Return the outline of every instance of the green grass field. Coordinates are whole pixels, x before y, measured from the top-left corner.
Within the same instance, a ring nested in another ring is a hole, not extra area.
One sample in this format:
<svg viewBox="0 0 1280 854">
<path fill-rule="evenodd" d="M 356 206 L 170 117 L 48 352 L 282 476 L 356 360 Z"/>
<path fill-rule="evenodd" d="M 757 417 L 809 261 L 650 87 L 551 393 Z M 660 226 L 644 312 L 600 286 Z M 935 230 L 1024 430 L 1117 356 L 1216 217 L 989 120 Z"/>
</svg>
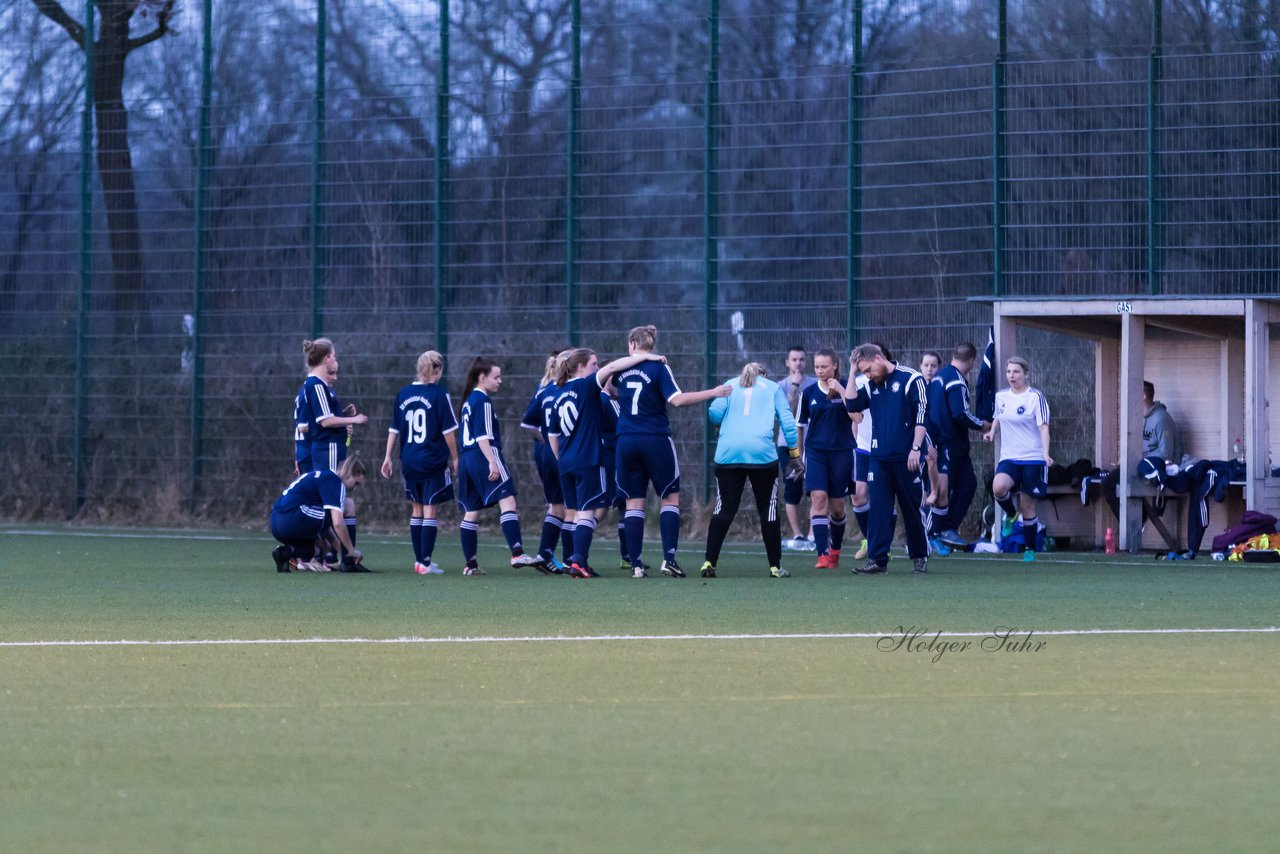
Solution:
<svg viewBox="0 0 1280 854">
<path fill-rule="evenodd" d="M 7 852 L 340 851 L 1275 851 L 1280 837 L 1280 633 L 1047 633 L 1083 630 L 1266 629 L 1277 625 L 1280 572 L 1265 566 L 1050 554 L 1035 562 L 965 557 L 933 560 L 928 578 L 913 578 L 904 559 L 879 579 L 811 569 L 811 555 L 786 556 L 792 579 L 772 580 L 748 545 L 722 559 L 718 580 L 629 579 L 615 569 L 612 539 L 602 538 L 595 553 L 606 577 L 589 583 L 508 570 L 492 545 L 481 551 L 490 575 L 462 578 L 455 548 L 444 549 L 445 577 L 415 577 L 403 539 L 361 538 L 373 575 L 276 574 L 265 537 L 231 533 L 0 529 L 0 849 Z M 968 649 L 919 650 L 876 637 L 912 626 Z M 996 626 L 1015 627 L 1028 648 L 982 649 Z M 700 564 L 700 550 L 688 543 L 682 554 L 687 570 Z"/>
</svg>

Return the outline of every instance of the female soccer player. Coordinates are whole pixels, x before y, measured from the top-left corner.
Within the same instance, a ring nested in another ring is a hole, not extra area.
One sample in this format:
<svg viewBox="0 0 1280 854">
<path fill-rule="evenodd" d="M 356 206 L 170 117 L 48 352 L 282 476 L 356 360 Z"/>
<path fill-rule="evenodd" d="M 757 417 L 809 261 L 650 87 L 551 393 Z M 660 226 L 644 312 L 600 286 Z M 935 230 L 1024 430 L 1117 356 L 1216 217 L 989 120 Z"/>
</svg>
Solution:
<svg viewBox="0 0 1280 854">
<path fill-rule="evenodd" d="M 578 578 L 599 577 L 588 565 L 589 552 L 596 525 L 596 511 L 608 506 L 607 471 L 602 459 L 605 412 L 601 393 L 611 377 L 618 372 L 634 367 L 645 361 L 665 361 L 663 357 L 650 353 L 628 356 L 598 367 L 597 354 L 584 348 L 571 351 L 560 365 L 555 384 L 561 389 L 554 404 L 555 412 L 548 438 L 559 462 L 560 477 L 566 508 L 575 512 L 574 549 L 570 560 L 569 575 Z"/>
<path fill-rule="evenodd" d="M 626 500 L 625 527 L 633 577 L 644 578 L 646 573 L 640 551 L 643 539 L 645 497 L 650 482 L 661 499 L 660 528 L 664 556 L 660 571 L 664 576 L 682 578 L 686 576 L 676 560 L 680 520 L 680 473 L 666 405 L 679 407 L 729 395 L 732 391 L 727 385 L 689 393 L 680 391 L 668 364 L 646 360 L 614 377 L 620 409 L 618 428 L 616 481 L 619 495 Z M 627 336 L 629 355 L 645 355 L 652 352 L 656 342 L 657 328 L 651 325 L 632 328 Z"/>
<path fill-rule="evenodd" d="M 361 553 L 348 537 L 344 520 L 343 509 L 347 491 L 355 489 L 363 482 L 366 471 L 363 462 L 353 456 L 342 462 L 337 471 L 321 470 L 303 474 L 289 485 L 272 507 L 269 522 L 270 532 L 282 545 L 273 550 L 272 557 L 278 572 L 289 572 L 289 562 L 296 559 L 300 569 L 321 572 L 329 569 L 319 558 L 317 543 L 326 533 L 333 532 L 349 556 L 341 565 L 341 571 L 355 572 L 368 571 L 363 568 Z"/>
<path fill-rule="evenodd" d="M 1039 522 L 1035 502 L 1047 493 L 1047 467 L 1053 464 L 1050 452 L 1049 407 L 1043 393 L 1029 385 L 1030 367 L 1028 361 L 1016 355 L 1006 360 L 1006 378 L 1010 387 L 996 393 L 994 417 L 991 428 L 983 437 L 991 442 L 1000 434 L 1000 455 L 992 487 L 994 497 L 1007 517 L 1011 519 L 1018 515 L 1011 494 L 1019 491 L 1022 516 L 1022 525 L 1028 550 L 1032 550 L 1038 537 Z"/>
<path fill-rule="evenodd" d="M 453 482 L 458 472 L 458 449 L 454 433 L 458 426 L 447 391 L 438 384 L 443 368 L 443 356 L 431 349 L 419 355 L 416 367 L 417 380 L 401 389 L 395 400 L 381 472 L 383 478 L 390 478 L 393 470 L 392 453 L 399 440 L 401 467 L 406 499 L 411 505 L 410 534 L 415 560 L 413 569 L 416 574 L 442 574 L 443 570 L 432 559 L 437 533 L 437 505 L 453 498 Z"/>
<path fill-rule="evenodd" d="M 304 340 L 302 346 L 309 372 L 301 392 L 306 404 L 303 410 L 308 424 L 305 433 L 308 443 L 311 469 L 335 471 L 347 455 L 350 427 L 367 423 L 367 415 L 359 414 L 353 405 L 343 407 L 332 387 L 338 375 L 338 360 L 333 342 L 327 338 L 320 338 L 313 341 Z M 357 523 L 355 502 L 349 499 L 343 513 L 349 539 L 355 543 Z"/>
<path fill-rule="evenodd" d="M 459 460 L 458 501 L 464 512 L 459 530 L 465 565 L 462 574 L 470 576 L 486 574 L 477 563 L 479 511 L 495 504 L 499 506 L 501 527 L 511 552 L 511 567 L 516 568 L 532 566 L 545 568 L 542 558 L 523 552 L 516 498 L 516 488 L 501 452 L 501 436 L 498 422 L 494 415 L 491 400 L 502 384 L 501 365 L 481 355 L 474 360 L 468 372 L 465 386 L 469 391 L 461 410 L 462 449 Z"/>
<path fill-rule="evenodd" d="M 745 366 L 739 378 L 731 382 L 731 397 L 713 401 L 708 412 L 709 419 L 720 427 L 715 457 L 717 492 L 715 511 L 709 526 L 706 554 L 700 572 L 702 578 L 716 578 L 716 564 L 725 538 L 739 507 L 746 482 L 750 480 L 755 499 L 771 577 L 778 578 L 788 577 L 789 573 L 781 567 L 781 531 L 777 513 L 778 449 L 774 437 L 776 426 L 787 450 L 789 475 L 795 476 L 803 472 L 795 423 L 785 394 L 778 384 L 766 379 L 766 369 L 757 361 Z"/>
<path fill-rule="evenodd" d="M 951 549 L 936 536 L 932 530 L 935 519 L 945 519 L 949 508 L 950 445 L 952 426 L 948 411 L 945 386 L 942 379 L 938 374 L 941 368 L 941 357 L 937 352 L 927 351 L 921 357 L 920 372 L 926 384 L 927 398 L 926 424 L 928 444 L 927 467 L 929 490 L 922 500 L 921 512 L 931 548 L 941 556 L 950 555 Z"/>
<path fill-rule="evenodd" d="M 811 524 L 818 558 L 815 569 L 838 569 L 846 520 L 845 499 L 852 477 L 854 441 L 851 416 L 844 407 L 844 390 L 839 377 L 839 358 L 833 349 L 821 349 L 815 355 L 813 361 L 818 383 L 805 392 L 801 400 L 798 424 L 804 431 L 804 449 L 805 485 L 811 500 Z"/>
<path fill-rule="evenodd" d="M 547 358 L 543 376 L 530 400 L 521 422 L 521 427 L 532 431 L 534 463 L 541 482 L 547 507 L 539 543 L 538 554 L 555 574 L 567 572 L 567 562 L 572 552 L 572 531 L 565 531 L 565 506 L 560 484 L 558 463 L 546 438 L 553 418 L 554 402 L 560 390 L 555 381 L 559 365 L 570 350 L 553 350 Z M 557 540 L 563 541 L 565 563 L 554 557 Z"/>
</svg>

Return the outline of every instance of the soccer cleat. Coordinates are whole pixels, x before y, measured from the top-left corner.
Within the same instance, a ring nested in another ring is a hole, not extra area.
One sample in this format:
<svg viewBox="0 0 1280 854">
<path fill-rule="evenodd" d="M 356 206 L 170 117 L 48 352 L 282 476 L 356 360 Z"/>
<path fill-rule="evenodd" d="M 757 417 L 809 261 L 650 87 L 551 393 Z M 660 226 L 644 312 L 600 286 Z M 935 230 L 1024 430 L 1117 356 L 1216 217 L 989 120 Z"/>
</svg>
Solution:
<svg viewBox="0 0 1280 854">
<path fill-rule="evenodd" d="M 282 573 L 286 573 L 290 572 L 290 562 L 286 555 L 287 547 L 282 545 L 273 550 L 272 556 L 277 572 Z"/>
<path fill-rule="evenodd" d="M 619 570 L 624 572 L 631 571 L 633 567 L 629 559 L 625 558 L 621 558 L 619 565 Z"/>
<path fill-rule="evenodd" d="M 512 554 L 510 565 L 514 568 L 535 567 L 545 562 L 545 558 L 539 556 L 526 553 Z"/>
<path fill-rule="evenodd" d="M 834 558 L 832 554 L 830 552 L 819 555 L 815 564 L 815 569 L 833 569 L 838 568 L 838 559 Z"/>
<path fill-rule="evenodd" d="M 589 579 L 599 576 L 590 567 L 574 562 L 569 565 L 569 575 L 574 578 Z"/>
<path fill-rule="evenodd" d="M 958 533 L 954 528 L 940 533 L 937 538 L 943 543 L 953 548 L 965 549 L 969 548 L 972 544 Z"/>
<path fill-rule="evenodd" d="M 716 567 L 709 561 L 704 561 L 700 569 L 700 577 L 705 578 L 716 578 Z"/>
<path fill-rule="evenodd" d="M 841 553 L 839 549 L 830 549 L 829 552 L 830 557 L 833 563 L 833 568 L 838 568 Z"/>
<path fill-rule="evenodd" d="M 352 560 L 349 556 L 343 558 L 339 566 L 338 571 L 344 573 L 371 573 L 373 571 L 364 566 L 361 560 Z"/>
<path fill-rule="evenodd" d="M 780 567 L 770 567 L 770 576 L 774 578 L 782 578 L 789 577 L 790 573 L 786 570 Z"/>
<path fill-rule="evenodd" d="M 887 566 L 877 563 L 874 559 L 868 558 L 867 562 L 862 567 L 856 567 L 851 571 L 855 574 L 863 575 L 872 574 L 882 574 L 887 573 Z"/>
<path fill-rule="evenodd" d="M 676 578 L 683 578 L 687 575 L 673 558 L 672 560 L 664 560 L 661 565 L 660 571 L 665 576 Z"/>
<path fill-rule="evenodd" d="M 927 574 L 927 558 L 915 558 L 913 561 L 913 575 L 920 575 Z"/>
<path fill-rule="evenodd" d="M 632 578 L 643 578 L 647 577 L 646 567 L 642 565 L 637 565 L 632 567 Z"/>
<path fill-rule="evenodd" d="M 553 555 L 548 560 L 547 567 L 550 574 L 560 575 L 569 573 L 569 567 Z"/>
<path fill-rule="evenodd" d="M 952 551 L 951 547 L 939 537 L 934 537 L 928 541 L 930 547 L 935 553 L 941 557 L 945 557 L 950 555 Z"/>
<path fill-rule="evenodd" d="M 330 571 L 329 565 L 317 559 L 299 562 L 299 569 L 302 571 L 307 571 L 321 573 Z"/>
<path fill-rule="evenodd" d="M 419 562 L 415 562 L 414 567 L 414 572 L 419 575 L 430 575 L 443 574 L 444 570 L 437 565 L 434 561 L 430 561 L 426 564 Z"/>
<path fill-rule="evenodd" d="M 469 562 L 462 571 L 463 576 L 475 576 L 486 575 L 485 571 L 480 568 L 476 562 Z"/>
<path fill-rule="evenodd" d="M 868 554 L 868 541 L 864 538 L 861 543 L 854 556 L 855 560 L 864 560 Z"/>
</svg>

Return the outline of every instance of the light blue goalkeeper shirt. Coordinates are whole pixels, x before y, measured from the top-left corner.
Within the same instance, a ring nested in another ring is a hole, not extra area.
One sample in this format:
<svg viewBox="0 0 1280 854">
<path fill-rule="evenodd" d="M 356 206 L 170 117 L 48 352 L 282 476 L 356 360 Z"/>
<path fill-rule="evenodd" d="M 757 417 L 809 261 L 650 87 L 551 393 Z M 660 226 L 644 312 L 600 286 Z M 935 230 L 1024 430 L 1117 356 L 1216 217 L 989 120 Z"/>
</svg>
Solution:
<svg viewBox="0 0 1280 854">
<path fill-rule="evenodd" d="M 786 396 L 777 383 L 759 376 L 751 387 L 742 387 L 738 377 L 724 383 L 734 389 L 729 397 L 715 399 L 710 405 L 708 415 L 711 422 L 720 425 L 720 430 L 714 462 L 720 465 L 754 465 L 777 464 L 778 456 L 774 436 L 775 423 L 780 425 L 782 436 L 787 446 L 793 448 L 797 446 L 797 430 L 794 418 L 788 406 Z"/>
</svg>

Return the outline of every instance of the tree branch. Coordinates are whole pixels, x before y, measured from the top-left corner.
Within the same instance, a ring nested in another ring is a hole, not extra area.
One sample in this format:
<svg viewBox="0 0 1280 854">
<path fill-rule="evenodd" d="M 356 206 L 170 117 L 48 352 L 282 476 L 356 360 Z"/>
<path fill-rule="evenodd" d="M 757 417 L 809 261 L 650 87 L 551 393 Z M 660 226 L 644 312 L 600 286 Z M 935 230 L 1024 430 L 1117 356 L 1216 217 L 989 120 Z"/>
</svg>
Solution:
<svg viewBox="0 0 1280 854">
<path fill-rule="evenodd" d="M 140 37 L 129 39 L 125 48 L 127 53 L 135 50 L 161 38 L 170 32 L 170 20 L 173 13 L 176 0 L 165 0 L 163 6 L 157 13 L 157 24 L 155 29 Z M 52 0 L 44 0 L 44 2 L 52 2 Z"/>
<path fill-rule="evenodd" d="M 57 0 L 33 0 L 34 4 L 40 13 L 63 28 L 68 34 L 73 42 L 84 49 L 84 26 L 69 15 Z"/>
</svg>

